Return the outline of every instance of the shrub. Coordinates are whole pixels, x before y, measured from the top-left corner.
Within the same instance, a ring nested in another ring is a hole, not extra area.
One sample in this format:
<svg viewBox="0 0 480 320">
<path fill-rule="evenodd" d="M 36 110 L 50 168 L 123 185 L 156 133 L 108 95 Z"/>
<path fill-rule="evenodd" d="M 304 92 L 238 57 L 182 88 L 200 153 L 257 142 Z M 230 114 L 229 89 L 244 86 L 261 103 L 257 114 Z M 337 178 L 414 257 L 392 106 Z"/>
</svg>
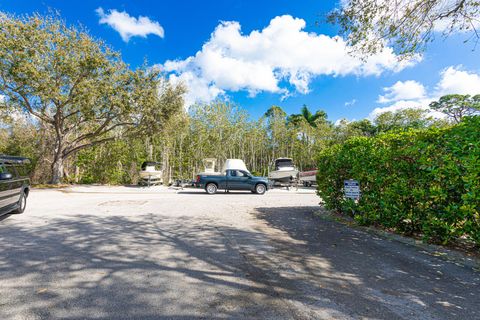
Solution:
<svg viewBox="0 0 480 320">
<path fill-rule="evenodd" d="M 480 244 L 480 117 L 471 117 L 454 126 L 440 129 L 436 128 L 384 134 L 371 138 L 363 137 L 350 139 L 341 145 L 337 145 L 323 151 L 319 156 L 318 193 L 327 208 L 342 211 L 350 214 L 359 222 L 366 225 L 377 224 L 406 234 L 421 233 L 426 240 L 446 243 L 464 236 Z M 343 198 L 343 182 L 346 178 L 360 181 L 361 199 L 357 202 Z"/>
</svg>

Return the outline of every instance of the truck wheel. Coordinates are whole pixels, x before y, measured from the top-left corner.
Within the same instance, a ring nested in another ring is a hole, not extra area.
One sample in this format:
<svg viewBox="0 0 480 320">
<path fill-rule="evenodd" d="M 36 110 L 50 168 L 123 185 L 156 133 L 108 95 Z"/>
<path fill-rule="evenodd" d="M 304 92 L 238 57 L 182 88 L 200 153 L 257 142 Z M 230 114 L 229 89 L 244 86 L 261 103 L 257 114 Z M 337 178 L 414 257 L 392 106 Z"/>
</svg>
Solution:
<svg viewBox="0 0 480 320">
<path fill-rule="evenodd" d="M 266 189 L 265 185 L 260 183 L 255 186 L 255 193 L 260 194 L 258 195 L 263 195 L 265 193 Z"/>
<path fill-rule="evenodd" d="M 22 192 L 22 193 L 18 202 L 18 206 L 17 207 L 13 212 L 15 214 L 20 214 L 24 212 L 26 207 L 27 201 L 27 197 L 25 193 L 26 192 Z"/>
<path fill-rule="evenodd" d="M 208 183 L 210 184 L 207 184 L 205 189 L 208 194 L 215 194 L 217 190 L 217 186 L 213 183 Z"/>
</svg>

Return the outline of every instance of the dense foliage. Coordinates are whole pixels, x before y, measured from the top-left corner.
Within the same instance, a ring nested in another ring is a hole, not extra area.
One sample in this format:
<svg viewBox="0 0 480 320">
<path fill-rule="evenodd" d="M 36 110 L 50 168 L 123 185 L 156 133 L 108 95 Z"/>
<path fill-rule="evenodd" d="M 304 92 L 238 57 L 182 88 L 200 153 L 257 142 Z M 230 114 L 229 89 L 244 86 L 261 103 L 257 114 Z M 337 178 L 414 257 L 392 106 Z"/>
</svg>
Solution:
<svg viewBox="0 0 480 320">
<path fill-rule="evenodd" d="M 444 128 L 414 129 L 401 132 L 390 132 L 372 138 L 364 137 L 357 137 L 322 151 L 319 157 L 318 192 L 327 207 L 349 213 L 359 222 L 367 225 L 376 224 L 409 234 L 420 233 L 427 239 L 447 243 L 459 238 L 468 238 L 480 245 L 480 117 L 468 117 L 456 125 Z M 346 178 L 360 181 L 361 197 L 358 202 L 345 199 L 343 193 L 343 182 Z"/>
</svg>

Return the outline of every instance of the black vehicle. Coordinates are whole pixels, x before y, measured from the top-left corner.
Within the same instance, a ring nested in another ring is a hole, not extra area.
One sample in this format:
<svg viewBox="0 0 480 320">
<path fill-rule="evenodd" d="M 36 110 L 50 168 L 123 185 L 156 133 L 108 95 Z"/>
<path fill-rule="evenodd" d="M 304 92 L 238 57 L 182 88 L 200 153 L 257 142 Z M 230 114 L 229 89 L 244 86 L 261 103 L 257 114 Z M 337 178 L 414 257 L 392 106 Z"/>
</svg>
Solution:
<svg viewBox="0 0 480 320">
<path fill-rule="evenodd" d="M 28 158 L 5 156 L 0 155 L 0 215 L 12 212 L 13 213 L 23 213 L 25 209 L 30 188 L 30 180 L 28 174 L 28 166 L 30 162 Z"/>
</svg>

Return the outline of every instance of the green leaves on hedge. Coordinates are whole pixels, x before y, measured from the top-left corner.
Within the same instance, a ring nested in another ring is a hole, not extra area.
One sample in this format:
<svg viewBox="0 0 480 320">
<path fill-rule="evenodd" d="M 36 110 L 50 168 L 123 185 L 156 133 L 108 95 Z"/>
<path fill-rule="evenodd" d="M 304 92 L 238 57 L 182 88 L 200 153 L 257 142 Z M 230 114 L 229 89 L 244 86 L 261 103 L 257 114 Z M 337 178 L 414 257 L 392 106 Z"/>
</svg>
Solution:
<svg viewBox="0 0 480 320">
<path fill-rule="evenodd" d="M 350 213 L 359 222 L 367 225 L 376 224 L 408 234 L 421 233 L 426 240 L 445 243 L 461 238 L 468 238 L 480 245 L 480 117 L 471 117 L 454 126 L 441 129 L 436 128 L 384 134 L 373 138 L 361 137 L 348 140 L 343 145 L 337 145 L 323 151 L 319 156 L 318 193 L 328 208 Z M 344 198 L 342 188 L 344 179 L 355 179 L 360 181 L 362 196 L 357 204 Z"/>
</svg>

